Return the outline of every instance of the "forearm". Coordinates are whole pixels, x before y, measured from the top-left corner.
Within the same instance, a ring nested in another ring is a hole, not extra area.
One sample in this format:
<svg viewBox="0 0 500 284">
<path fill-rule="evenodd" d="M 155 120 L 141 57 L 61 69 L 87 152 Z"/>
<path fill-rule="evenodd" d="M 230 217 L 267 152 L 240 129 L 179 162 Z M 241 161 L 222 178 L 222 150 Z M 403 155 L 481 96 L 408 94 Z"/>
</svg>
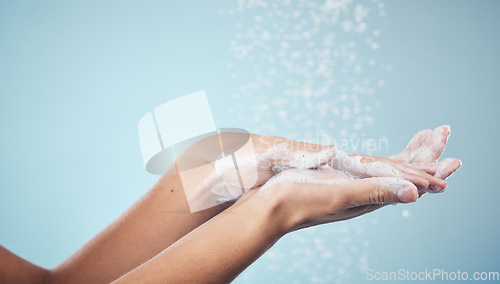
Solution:
<svg viewBox="0 0 500 284">
<path fill-rule="evenodd" d="M 174 176 L 165 176 L 142 198 L 120 217 L 51 272 L 53 283 L 103 283 L 112 281 L 155 256 L 180 238 L 224 209 L 220 206 L 194 213 L 190 213 L 183 189 L 178 175 Z"/>
<path fill-rule="evenodd" d="M 233 279 L 275 243 L 286 231 L 279 213 L 279 208 L 276 202 L 270 202 L 254 194 L 255 190 L 245 194 L 241 200 L 225 211 L 186 235 L 177 242 L 149 261 L 116 281 L 116 283 L 135 283 L 139 282 L 156 283 L 227 283 Z"/>
<path fill-rule="evenodd" d="M 28 262 L 17 256 L 1 246 L 0 247 L 0 283 L 14 283 L 18 284 L 27 283 L 40 284 L 47 283 L 48 279 L 49 272 L 47 270 Z"/>
</svg>

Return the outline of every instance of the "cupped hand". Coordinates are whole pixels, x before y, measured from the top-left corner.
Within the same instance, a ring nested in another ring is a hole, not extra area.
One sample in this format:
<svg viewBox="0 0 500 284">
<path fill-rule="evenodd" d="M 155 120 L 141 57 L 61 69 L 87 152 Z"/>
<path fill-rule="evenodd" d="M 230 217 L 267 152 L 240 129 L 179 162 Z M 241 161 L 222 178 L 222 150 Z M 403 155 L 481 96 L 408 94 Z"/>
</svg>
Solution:
<svg viewBox="0 0 500 284">
<path fill-rule="evenodd" d="M 283 218 L 283 228 L 286 232 L 319 224 L 340 221 L 356 217 L 380 208 L 390 203 L 404 203 L 415 202 L 418 197 L 417 187 L 412 183 L 401 178 L 393 177 L 378 177 L 359 179 L 349 177 L 327 166 L 316 169 L 288 169 L 276 174 L 254 194 L 278 205 L 277 218 Z"/>
<path fill-rule="evenodd" d="M 438 164 L 437 160 L 443 152 L 450 132 L 448 126 L 442 126 L 433 131 L 429 130 L 424 130 L 415 135 L 403 152 L 386 158 L 355 154 L 349 154 L 338 151 L 335 146 L 326 146 L 295 141 L 281 137 L 258 135 L 250 135 L 247 144 L 240 150 L 231 149 L 233 145 L 237 145 L 243 134 L 236 133 L 224 133 L 224 151 L 213 163 L 213 171 L 204 179 L 203 184 L 219 197 L 219 203 L 239 198 L 244 192 L 263 184 L 278 172 L 288 168 L 311 169 L 327 164 L 331 167 L 349 176 L 357 178 L 380 177 L 396 177 L 405 179 L 415 184 L 420 191 L 442 192 L 446 187 L 445 179 L 460 167 L 460 161 L 455 159 L 445 159 Z"/>
<path fill-rule="evenodd" d="M 446 182 L 423 171 L 415 169 L 403 163 L 384 157 L 379 157 L 357 154 L 349 154 L 338 151 L 336 156 L 328 165 L 332 168 L 352 177 L 359 178 L 382 177 L 396 177 L 408 180 L 417 186 L 418 189 L 424 189 L 430 187 L 430 186 L 444 189 L 446 186 Z"/>
<path fill-rule="evenodd" d="M 223 153 L 214 163 L 214 170 L 204 181 L 204 185 L 208 187 L 214 194 L 220 196 L 219 201 L 223 202 L 239 198 L 244 192 L 263 184 L 278 172 L 290 168 L 296 168 L 303 169 L 316 168 L 327 163 L 332 160 L 338 150 L 335 145 L 327 146 L 295 141 L 280 137 L 260 135 L 251 135 L 249 141 L 242 147 L 236 151 L 227 151 L 232 154 Z M 238 134 L 232 133 L 233 138 L 225 139 L 227 145 L 233 144 L 230 139 L 239 139 Z"/>
<path fill-rule="evenodd" d="M 404 150 L 400 153 L 389 156 L 389 158 L 407 164 L 412 167 L 426 172 L 440 179 L 444 180 L 451 176 L 456 171 L 460 168 L 462 164 L 460 160 L 452 158 L 448 158 L 438 161 L 445 149 L 451 130 L 448 125 L 442 125 L 433 130 L 427 129 L 420 131 L 412 138 Z M 442 192 L 445 189 L 431 185 L 423 190 L 432 193 Z"/>
</svg>

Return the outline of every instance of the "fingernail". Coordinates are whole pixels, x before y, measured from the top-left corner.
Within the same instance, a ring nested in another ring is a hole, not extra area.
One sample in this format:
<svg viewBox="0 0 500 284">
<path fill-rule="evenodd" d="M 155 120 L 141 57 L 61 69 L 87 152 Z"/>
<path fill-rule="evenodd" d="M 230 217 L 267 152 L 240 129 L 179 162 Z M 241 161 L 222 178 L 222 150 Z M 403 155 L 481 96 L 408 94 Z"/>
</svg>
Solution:
<svg viewBox="0 0 500 284">
<path fill-rule="evenodd" d="M 430 185 L 428 189 L 428 192 L 433 193 L 439 193 L 444 192 L 444 191 L 446 187 L 443 188 L 435 185 Z"/>
<path fill-rule="evenodd" d="M 390 191 L 397 196 L 398 202 L 405 203 L 415 202 L 418 198 L 417 187 L 412 183 L 408 181 L 397 178 L 389 177 L 384 178 L 371 178 L 372 181 L 377 181 L 381 186 Z"/>
<path fill-rule="evenodd" d="M 428 187 L 429 187 L 430 183 L 431 182 L 423 178 L 420 180 L 421 184 L 421 188 L 417 187 L 419 189 L 424 189 Z"/>
<path fill-rule="evenodd" d="M 405 203 L 409 203 L 414 202 L 418 199 L 418 195 L 416 191 L 411 189 L 411 188 L 404 186 L 402 188 L 398 190 L 397 196 L 399 201 Z"/>
</svg>

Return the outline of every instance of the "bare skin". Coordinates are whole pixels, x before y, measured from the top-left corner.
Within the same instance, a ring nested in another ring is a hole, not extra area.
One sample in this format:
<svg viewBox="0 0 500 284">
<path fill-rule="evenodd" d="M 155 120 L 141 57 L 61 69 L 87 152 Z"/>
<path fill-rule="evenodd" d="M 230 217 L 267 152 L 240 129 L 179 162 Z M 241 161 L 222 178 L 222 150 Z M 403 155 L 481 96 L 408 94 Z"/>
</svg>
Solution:
<svg viewBox="0 0 500 284">
<path fill-rule="evenodd" d="M 452 158 L 448 158 L 438 161 L 444 151 L 451 132 L 450 127 L 446 125 L 435 128 L 435 130 L 426 129 L 419 132 L 413 137 L 404 150 L 400 153 L 392 155 L 389 158 L 406 164 L 414 168 L 419 169 L 444 180 L 450 176 L 461 167 L 462 164 L 460 160 Z M 441 192 L 445 189 L 443 188 L 431 186 L 423 191 L 421 192 L 427 192 L 436 193 Z"/>
<path fill-rule="evenodd" d="M 170 283 L 228 283 L 233 279 L 284 235 L 304 225 L 304 222 L 328 222 L 348 219 L 368 212 L 367 206 L 375 201 L 377 206 L 382 202 L 397 202 L 397 196 L 374 184 L 359 181 L 340 185 L 323 185 L 278 183 L 266 194 L 262 194 L 256 189 L 246 192 L 241 199 L 228 209 L 188 234 L 154 258 L 119 279 L 114 283 L 159 283 L 168 281 Z M 317 194 L 304 194 L 311 191 Z M 315 204 L 315 206 L 305 206 L 308 204 Z"/>
<path fill-rule="evenodd" d="M 382 207 L 385 203 L 400 202 L 396 191 L 382 187 L 379 183 L 366 180 L 345 180 L 339 184 L 316 184 L 281 182 L 268 186 L 267 194 L 259 194 L 259 186 L 247 191 L 241 199 L 228 209 L 228 205 L 222 205 L 195 213 L 190 213 L 178 174 L 164 177 L 140 200 L 119 218 L 70 257 L 54 269 L 46 270 L 24 261 L 2 248 L 0 252 L 0 262 L 10 265 L 0 265 L 0 283 L 108 283 L 125 274 L 118 282 L 184 282 L 188 281 L 220 283 L 230 281 L 278 240 L 283 234 L 296 229 L 322 223 L 348 219 Z M 271 146 L 291 140 L 285 138 L 265 136 L 254 136 L 267 143 L 256 143 L 256 149 L 263 152 Z M 333 169 L 325 170 L 312 170 L 323 179 L 343 179 Z M 291 146 L 306 151 L 315 151 L 322 146 L 292 141 Z M 432 177 L 415 170 L 407 174 L 409 179 L 423 177 L 431 183 Z M 452 174 L 452 162 L 440 172 Z M 275 174 L 268 168 L 261 171 L 270 178 Z M 416 201 L 415 189 L 407 202 Z M 318 194 L 311 194 L 309 189 L 317 189 Z M 198 273 L 192 273 L 192 267 L 197 267 Z M 440 174 L 442 180 L 446 174 Z"/>
<path fill-rule="evenodd" d="M 49 271 L 26 261 L 17 256 L 4 248 L 0 245 L 0 283 L 49 283 Z"/>
<path fill-rule="evenodd" d="M 148 262 L 120 278 L 114 283 L 156 283 L 168 281 L 170 283 L 228 283 L 260 256 L 285 234 L 295 230 L 319 224 L 339 221 L 353 218 L 380 208 L 387 204 L 401 202 L 401 195 L 392 188 L 384 186 L 380 179 L 396 181 L 392 177 L 357 179 L 349 178 L 330 168 L 324 167 L 317 170 L 307 169 L 292 169 L 283 171 L 274 177 L 260 189 L 252 189 L 243 194 L 242 198 L 231 207 L 182 238 L 176 243 Z M 417 187 L 406 180 L 399 180 L 401 188 L 406 187 L 405 202 L 414 202 L 418 199 Z M 292 171 L 295 181 L 288 178 L 280 179 L 279 177 Z"/>
<path fill-rule="evenodd" d="M 288 168 L 315 168 L 328 163 L 333 168 L 342 172 L 358 178 L 375 177 L 400 177 L 408 180 L 416 184 L 418 188 L 422 190 L 430 187 L 439 189 L 443 191 L 446 187 L 446 182 L 432 173 L 414 169 L 406 164 L 383 157 L 378 157 L 356 154 L 345 155 L 341 158 L 335 157 L 340 155 L 335 145 L 325 146 L 294 141 L 279 137 L 254 135 L 252 138 L 256 146 L 251 153 L 242 157 L 242 162 L 238 164 L 240 174 L 248 176 L 254 174 L 258 176 L 254 183 L 246 187 L 240 185 L 238 178 L 234 173 L 234 167 L 231 158 L 224 159 L 229 163 L 220 162 L 215 164 L 216 169 L 203 181 L 213 192 L 222 196 L 222 201 L 237 198 L 245 191 L 263 184 L 276 173 L 271 170 L 277 165 L 282 170 Z M 417 166 L 424 167 L 422 162 Z M 444 146 L 439 149 L 444 150 Z"/>
</svg>

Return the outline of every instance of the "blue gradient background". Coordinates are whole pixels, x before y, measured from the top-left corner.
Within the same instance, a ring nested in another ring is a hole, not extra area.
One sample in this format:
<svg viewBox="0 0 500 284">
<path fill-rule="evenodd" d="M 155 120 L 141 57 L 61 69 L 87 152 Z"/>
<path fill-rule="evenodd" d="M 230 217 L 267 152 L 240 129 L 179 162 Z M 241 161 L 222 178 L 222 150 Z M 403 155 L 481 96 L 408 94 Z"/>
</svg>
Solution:
<svg viewBox="0 0 500 284">
<path fill-rule="evenodd" d="M 225 64 L 233 59 L 227 46 L 233 35 L 231 17 L 221 17 L 217 10 L 231 3 L 208 1 L 145 2 L 117 1 L 1 1 L 0 9 L 0 245 L 31 261 L 46 268 L 54 267 L 111 222 L 148 190 L 157 178 L 144 171 L 137 135 L 137 122 L 142 115 L 168 100 L 203 89 L 208 93 L 218 126 L 252 128 L 251 120 L 237 125 L 227 110 L 234 102 L 230 95 L 237 86 Z M 498 244 L 500 196 L 496 178 L 500 151 L 498 145 L 500 61 L 500 2 L 496 1 L 385 1 L 387 16 L 378 23 L 382 33 L 378 58 L 393 65 L 394 70 L 384 75 L 386 85 L 376 95 L 383 105 L 373 112 L 375 123 L 362 131 L 366 137 L 388 136 L 390 142 L 387 154 L 400 151 L 416 131 L 444 124 L 452 125 L 452 134 L 445 156 L 461 158 L 464 167 L 449 181 L 449 189 L 443 194 L 423 197 L 417 204 L 407 205 L 411 217 L 401 218 L 401 205 L 387 208 L 353 221 L 364 228 L 363 239 L 369 240 L 369 267 L 379 271 L 392 271 L 403 268 L 415 271 L 438 268 L 450 271 L 500 271 L 500 248 Z M 268 270 L 269 258 L 264 257 L 252 266 L 254 273 L 238 278 L 237 282 L 311 281 L 318 263 L 311 263 L 307 273 L 284 275 L 278 270 Z M 286 236 L 274 249 L 278 251 L 292 251 L 297 244 Z M 354 268 L 349 268 L 350 277 L 345 282 L 361 283 L 366 275 Z M 305 233 L 306 242 L 314 241 L 315 234 L 321 234 L 330 224 Z M 325 241 L 338 242 L 333 233 Z M 374 216 L 379 220 L 377 225 L 369 225 Z"/>
</svg>

